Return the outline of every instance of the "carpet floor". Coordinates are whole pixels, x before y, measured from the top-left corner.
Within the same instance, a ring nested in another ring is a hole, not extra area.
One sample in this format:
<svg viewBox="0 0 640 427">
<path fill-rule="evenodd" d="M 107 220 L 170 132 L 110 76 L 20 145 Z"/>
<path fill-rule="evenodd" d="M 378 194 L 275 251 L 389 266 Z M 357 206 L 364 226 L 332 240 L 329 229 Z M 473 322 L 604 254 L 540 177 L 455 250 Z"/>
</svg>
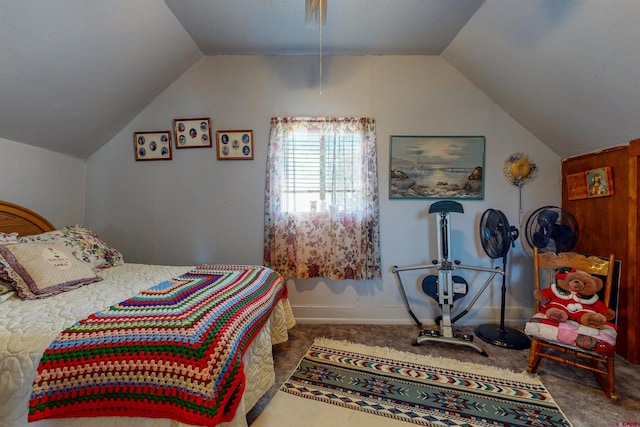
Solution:
<svg viewBox="0 0 640 427">
<path fill-rule="evenodd" d="M 388 347 L 398 350 L 417 354 L 451 358 L 456 360 L 504 368 L 517 372 L 525 372 L 528 358 L 528 350 L 511 350 L 489 344 L 475 337 L 473 342 L 488 353 L 488 358 L 469 347 L 442 343 L 430 342 L 417 346 L 411 345 L 421 331 L 414 325 L 337 325 L 299 324 L 290 331 L 289 340 L 285 343 L 274 346 L 274 357 L 276 373 L 276 383 L 248 414 L 247 419 L 249 426 L 267 405 L 279 388 L 295 369 L 298 363 L 316 338 L 322 337 L 337 340 L 344 340 L 371 346 Z M 634 422 L 640 423 L 640 366 L 634 365 L 619 356 L 616 360 L 616 390 L 619 397 L 618 403 L 609 401 L 599 387 L 593 373 L 545 360 L 541 361 L 538 371 L 541 380 L 565 415 L 575 427 L 615 427 L 630 424 Z M 473 326 L 461 326 L 454 329 L 465 334 L 473 334 Z"/>
<path fill-rule="evenodd" d="M 517 427 L 546 426 L 571 427 L 569 423 L 539 379 L 535 376 L 453 359 L 402 352 L 393 349 L 318 338 L 301 361 L 298 368 L 284 384 L 251 427 L 279 427 L 283 425 L 295 425 L 301 419 L 305 419 L 305 427 L 332 427 L 336 425 L 347 425 L 351 427 L 405 427 L 409 423 L 420 426 L 497 427 Z"/>
</svg>

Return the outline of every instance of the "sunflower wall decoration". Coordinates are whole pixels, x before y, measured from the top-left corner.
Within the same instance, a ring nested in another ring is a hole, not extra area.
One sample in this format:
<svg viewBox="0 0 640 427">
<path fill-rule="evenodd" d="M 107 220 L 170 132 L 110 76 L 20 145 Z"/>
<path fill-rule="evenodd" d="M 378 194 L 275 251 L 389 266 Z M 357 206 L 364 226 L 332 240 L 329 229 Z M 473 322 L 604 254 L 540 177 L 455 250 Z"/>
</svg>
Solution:
<svg viewBox="0 0 640 427">
<path fill-rule="evenodd" d="M 505 178 L 513 185 L 520 187 L 525 184 L 531 182 L 537 174 L 537 166 L 525 153 L 514 153 L 507 158 L 504 164 L 503 171 Z"/>
<path fill-rule="evenodd" d="M 537 176 L 537 167 L 533 160 L 523 153 L 514 153 L 508 157 L 505 161 L 503 169 L 503 173 L 508 182 L 515 186 L 517 186 L 519 190 L 519 226 L 521 225 L 523 213 L 522 204 L 522 186 L 532 181 Z"/>
</svg>

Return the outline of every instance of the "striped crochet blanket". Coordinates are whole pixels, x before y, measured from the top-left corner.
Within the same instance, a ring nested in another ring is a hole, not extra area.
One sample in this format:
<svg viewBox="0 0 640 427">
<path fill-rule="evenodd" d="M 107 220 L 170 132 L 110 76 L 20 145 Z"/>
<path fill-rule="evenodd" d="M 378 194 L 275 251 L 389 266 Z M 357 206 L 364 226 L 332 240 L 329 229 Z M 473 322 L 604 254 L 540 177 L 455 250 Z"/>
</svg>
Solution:
<svg viewBox="0 0 640 427">
<path fill-rule="evenodd" d="M 59 334 L 44 353 L 37 370 L 28 416 L 29 421 L 53 418 L 104 416 L 134 416 L 154 418 L 168 418 L 194 425 L 213 425 L 232 419 L 244 391 L 245 381 L 242 359 L 244 353 L 255 336 L 268 319 L 275 304 L 287 295 L 286 285 L 278 273 L 263 267 L 202 265 L 185 274 L 159 284 L 125 301 L 92 315 Z"/>
</svg>

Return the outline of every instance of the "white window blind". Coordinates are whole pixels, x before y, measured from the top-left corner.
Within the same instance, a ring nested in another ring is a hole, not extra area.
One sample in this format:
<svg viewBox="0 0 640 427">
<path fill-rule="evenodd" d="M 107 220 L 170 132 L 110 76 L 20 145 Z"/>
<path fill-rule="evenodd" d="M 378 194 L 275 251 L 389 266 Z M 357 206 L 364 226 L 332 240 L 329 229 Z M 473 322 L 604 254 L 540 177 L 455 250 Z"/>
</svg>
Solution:
<svg viewBox="0 0 640 427">
<path fill-rule="evenodd" d="M 331 211 L 344 211 L 349 212 L 359 209 L 359 201 L 354 196 L 361 187 L 360 170 L 363 166 L 362 140 L 360 134 L 342 133 L 335 135 L 318 132 L 293 132 L 287 140 L 283 142 L 283 160 L 284 164 L 282 190 L 283 210 L 290 212 Z"/>
</svg>

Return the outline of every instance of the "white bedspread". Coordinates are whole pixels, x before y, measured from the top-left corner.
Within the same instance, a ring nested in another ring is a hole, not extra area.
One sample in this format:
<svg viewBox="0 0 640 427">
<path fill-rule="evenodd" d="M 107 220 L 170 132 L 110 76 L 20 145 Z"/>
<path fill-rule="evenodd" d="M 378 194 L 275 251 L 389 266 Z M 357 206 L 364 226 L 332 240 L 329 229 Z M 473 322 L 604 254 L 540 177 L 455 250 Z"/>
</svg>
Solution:
<svg viewBox="0 0 640 427">
<path fill-rule="evenodd" d="M 32 383 L 41 355 L 58 333 L 91 314 L 124 300 L 162 281 L 189 271 L 192 266 L 163 266 L 125 263 L 127 264 L 103 270 L 98 274 L 105 280 L 41 300 L 23 301 L 14 296 L 0 305 L 0 427 L 36 426 L 109 426 L 128 427 L 178 425 L 175 421 L 158 419 L 146 419 L 127 417 L 115 417 L 76 419 L 46 420 L 34 423 L 27 423 L 27 415 Z M 287 330 L 295 325 L 295 321 L 288 300 L 283 300 L 278 305 L 271 318 L 249 348 L 244 358 L 247 378 L 247 388 L 236 417 L 229 425 L 246 426 L 245 414 L 275 382 L 271 345 L 288 340 Z"/>
</svg>

